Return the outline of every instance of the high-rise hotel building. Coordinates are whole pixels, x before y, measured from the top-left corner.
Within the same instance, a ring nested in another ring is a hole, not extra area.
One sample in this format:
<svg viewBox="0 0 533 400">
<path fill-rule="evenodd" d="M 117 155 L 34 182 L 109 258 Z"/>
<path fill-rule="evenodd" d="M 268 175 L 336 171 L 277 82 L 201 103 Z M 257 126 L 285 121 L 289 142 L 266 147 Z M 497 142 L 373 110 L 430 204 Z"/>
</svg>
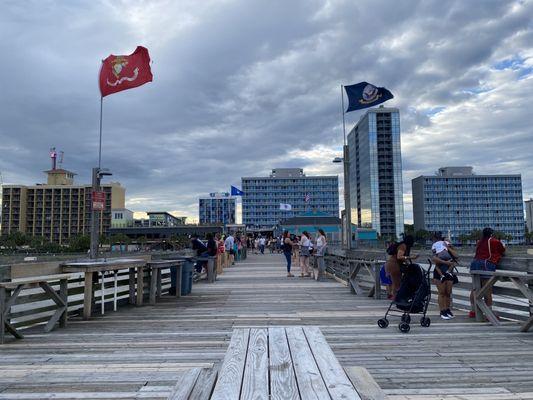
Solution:
<svg viewBox="0 0 533 400">
<path fill-rule="evenodd" d="M 362 228 L 370 228 L 375 230 L 382 238 L 398 239 L 404 231 L 404 221 L 401 150 L 400 141 L 400 122 L 399 109 L 382 107 L 369 109 L 350 132 L 348 136 L 350 198 L 352 223 Z"/>
<path fill-rule="evenodd" d="M 524 208 L 521 179 L 521 175 L 474 175 L 472 167 L 444 167 L 439 169 L 437 175 L 420 176 L 412 180 L 414 230 L 440 231 L 451 240 L 457 242 L 460 235 L 468 235 L 474 230 L 481 230 L 488 227 L 512 236 L 511 243 L 523 243 L 525 226 L 524 221 Z"/>
<path fill-rule="evenodd" d="M 283 220 L 289 218 L 311 212 L 316 212 L 335 217 L 339 217 L 339 201 L 338 176 L 306 176 L 302 168 L 277 168 L 267 177 L 241 177 L 243 194 L 242 199 L 242 223 L 251 229 L 264 230 L 271 230 Z M 291 210 L 280 210 L 280 204 L 290 205 Z"/>
<path fill-rule="evenodd" d="M 2 196 L 1 234 L 6 235 L 18 231 L 33 236 L 41 236 L 52 242 L 62 244 L 67 243 L 69 238 L 78 235 L 86 235 L 90 233 L 91 206 L 92 185 L 74 185 L 74 173 L 66 170 L 54 168 L 46 172 L 48 177 L 47 184 L 38 184 L 33 186 L 15 185 L 4 185 Z M 118 183 L 102 184 L 101 186 L 106 195 L 105 211 L 100 212 L 100 234 L 108 235 L 111 225 L 112 210 L 125 208 L 125 188 Z"/>
<path fill-rule="evenodd" d="M 199 220 L 200 224 L 222 224 L 224 225 L 236 223 L 236 202 L 234 197 L 231 197 L 229 193 L 225 192 L 220 193 L 218 192 L 209 193 L 209 196 L 203 197 L 199 199 Z"/>
</svg>

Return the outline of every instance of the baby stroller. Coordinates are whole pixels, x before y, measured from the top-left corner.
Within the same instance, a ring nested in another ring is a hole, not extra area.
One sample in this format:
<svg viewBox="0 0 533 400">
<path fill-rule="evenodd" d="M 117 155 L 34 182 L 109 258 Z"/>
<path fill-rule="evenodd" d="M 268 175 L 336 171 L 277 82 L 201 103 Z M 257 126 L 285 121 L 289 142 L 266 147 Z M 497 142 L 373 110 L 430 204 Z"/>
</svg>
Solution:
<svg viewBox="0 0 533 400">
<path fill-rule="evenodd" d="M 401 314 L 401 321 L 398 326 L 401 332 L 406 333 L 410 331 L 411 314 L 422 314 L 420 321 L 421 326 L 425 327 L 429 327 L 431 322 L 429 317 L 425 317 L 431 297 L 431 290 L 430 273 L 432 266 L 431 261 L 428 270 L 423 269 L 420 265 L 411 263 L 403 267 L 401 284 L 395 299 L 390 304 L 385 314 L 384 318 L 379 319 L 377 323 L 380 328 L 387 328 L 389 324 L 387 317 L 390 314 Z"/>
</svg>

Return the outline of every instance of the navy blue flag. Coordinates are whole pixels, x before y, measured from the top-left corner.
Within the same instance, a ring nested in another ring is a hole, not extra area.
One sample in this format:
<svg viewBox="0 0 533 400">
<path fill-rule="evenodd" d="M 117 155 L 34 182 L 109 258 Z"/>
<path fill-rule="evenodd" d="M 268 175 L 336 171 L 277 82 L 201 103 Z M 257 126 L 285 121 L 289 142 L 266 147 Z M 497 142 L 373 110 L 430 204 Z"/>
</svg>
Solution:
<svg viewBox="0 0 533 400">
<path fill-rule="evenodd" d="M 241 196 L 245 193 L 244 192 L 237 188 L 233 186 L 231 186 L 231 195 L 234 196 Z"/>
<path fill-rule="evenodd" d="M 390 91 L 383 87 L 378 87 L 366 82 L 362 82 L 352 85 L 344 86 L 344 88 L 348 97 L 349 103 L 346 113 L 349 112 L 374 106 L 384 102 L 394 97 Z"/>
</svg>

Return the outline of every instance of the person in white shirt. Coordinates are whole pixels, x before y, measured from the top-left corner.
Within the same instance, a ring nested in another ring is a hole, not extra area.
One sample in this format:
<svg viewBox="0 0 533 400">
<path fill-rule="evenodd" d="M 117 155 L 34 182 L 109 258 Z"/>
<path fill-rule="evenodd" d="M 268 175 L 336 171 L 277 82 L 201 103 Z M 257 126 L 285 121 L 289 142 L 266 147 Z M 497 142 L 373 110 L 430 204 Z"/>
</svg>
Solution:
<svg viewBox="0 0 533 400">
<path fill-rule="evenodd" d="M 322 229 L 318 229 L 318 235 L 316 241 L 316 251 L 315 256 L 317 261 L 318 271 L 316 275 L 316 280 L 321 282 L 324 278 L 325 272 L 325 266 L 324 257 L 327 247 L 327 243 L 325 233 Z"/>
<path fill-rule="evenodd" d="M 266 242 L 266 239 L 263 237 L 262 236 L 259 240 L 259 249 L 261 253 L 262 254 L 264 255 L 265 246 Z"/>
<path fill-rule="evenodd" d="M 234 238 L 230 233 L 226 239 L 225 238 L 224 244 L 226 252 L 229 254 L 231 264 L 233 265 L 234 263 Z"/>
<path fill-rule="evenodd" d="M 307 231 L 303 231 L 299 244 L 300 248 L 300 264 L 301 272 L 300 277 L 310 277 L 311 275 L 309 272 L 309 263 L 310 251 L 311 243 Z"/>
</svg>

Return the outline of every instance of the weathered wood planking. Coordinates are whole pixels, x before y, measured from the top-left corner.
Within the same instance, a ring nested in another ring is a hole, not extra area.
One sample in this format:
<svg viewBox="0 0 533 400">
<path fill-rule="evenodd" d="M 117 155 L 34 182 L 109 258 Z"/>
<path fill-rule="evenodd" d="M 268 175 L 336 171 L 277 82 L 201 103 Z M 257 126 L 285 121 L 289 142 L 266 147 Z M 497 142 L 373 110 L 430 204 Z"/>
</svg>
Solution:
<svg viewBox="0 0 533 400">
<path fill-rule="evenodd" d="M 311 351 L 301 327 L 286 328 L 286 332 L 295 370 L 295 374 L 299 389 L 301 398 L 311 400 L 321 400 L 330 399 L 330 396 L 322 378 L 321 374 Z"/>
<path fill-rule="evenodd" d="M 200 368 L 192 368 L 179 376 L 179 378 L 174 386 L 174 387 L 168 397 L 168 400 L 188 400 L 190 395 L 192 392 L 195 385 L 200 374 L 201 370 Z"/>
<path fill-rule="evenodd" d="M 225 357 L 219 375 L 212 397 L 213 400 L 239 399 L 243 377 L 250 332 L 250 329 L 241 329 L 236 331 L 232 335 L 231 340 Z"/>
<path fill-rule="evenodd" d="M 394 400 L 447 398 L 457 400 L 492 399 L 528 399 L 533 391 L 533 332 L 520 333 L 517 323 L 503 321 L 500 327 L 474 322 L 460 311 L 452 321 L 440 320 L 435 306 L 430 306 L 431 327 L 422 329 L 416 320 L 407 336 L 397 330 L 397 321 L 392 321 L 388 329 L 379 329 L 375 323 L 384 313 L 389 301 L 351 295 L 348 288 L 331 279 L 320 283 L 307 279 L 287 278 L 282 255 L 250 255 L 248 259 L 225 270 L 215 284 L 195 284 L 191 295 L 180 298 L 165 296 L 154 306 L 136 307 L 126 306 L 87 321 L 69 317 L 68 327 L 49 334 L 42 333 L 42 327 L 26 329 L 24 341 L 8 340 L 0 350 L 0 399 L 31 398 L 35 399 L 62 398 L 104 398 L 121 395 L 125 398 L 167 399 L 180 371 L 193 367 L 205 368 L 222 363 L 234 328 L 264 327 L 276 325 L 319 326 L 341 365 L 364 367 L 387 394 Z M 444 332 L 452 338 L 444 347 L 437 344 Z M 74 296 L 69 308 L 83 298 Z"/>
<path fill-rule="evenodd" d="M 334 355 L 319 328 L 315 327 L 306 327 L 302 330 L 304 332 L 318 367 L 325 382 L 332 400 L 346 399 L 355 400 L 361 400 L 345 373 L 337 359 Z"/>
<path fill-rule="evenodd" d="M 246 360 L 241 393 L 241 399 L 265 400 L 269 400 L 269 378 L 268 345 L 267 329 L 251 329 Z"/>
<path fill-rule="evenodd" d="M 270 384 L 271 400 L 300 400 L 294 372 L 293 365 L 285 331 L 285 329 L 280 327 L 272 327 L 268 329 L 269 351 Z"/>
</svg>

